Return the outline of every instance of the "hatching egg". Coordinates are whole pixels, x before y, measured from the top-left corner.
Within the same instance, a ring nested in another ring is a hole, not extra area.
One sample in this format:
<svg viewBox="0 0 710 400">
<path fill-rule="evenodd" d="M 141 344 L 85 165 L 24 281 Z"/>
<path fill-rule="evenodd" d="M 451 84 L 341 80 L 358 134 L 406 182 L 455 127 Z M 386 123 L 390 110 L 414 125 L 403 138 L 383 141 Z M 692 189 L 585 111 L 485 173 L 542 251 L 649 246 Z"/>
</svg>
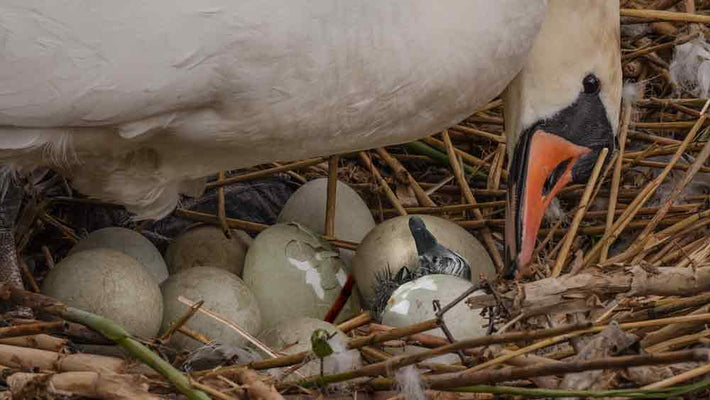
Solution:
<svg viewBox="0 0 710 400">
<path fill-rule="evenodd" d="M 382 317 L 383 324 L 395 327 L 403 327 L 435 318 L 433 301 L 438 300 L 442 308 L 472 287 L 472 283 L 452 275 L 434 274 L 436 275 L 426 275 L 404 284 L 394 291 L 388 302 Z M 480 310 L 471 310 L 465 302 L 461 301 L 445 313 L 443 319 L 455 340 L 472 337 L 486 335 L 486 321 L 480 314 Z M 441 337 L 445 337 L 441 329 L 427 332 Z M 481 292 L 473 292 L 472 295 L 485 293 Z"/>
<path fill-rule="evenodd" d="M 318 235 L 298 224 L 290 223 L 271 226 L 256 237 L 247 253 L 243 275 L 244 281 L 251 288 L 259 303 L 264 328 L 268 328 L 283 320 L 301 317 L 324 318 L 326 314 L 338 296 L 347 279 L 349 269 L 332 246 Z M 359 301 L 355 294 L 348 301 L 336 322 L 355 316 L 359 311 Z"/>
<path fill-rule="evenodd" d="M 354 276 L 360 292 L 363 305 L 369 308 L 373 306 L 375 290 L 378 286 L 379 280 L 388 273 L 395 274 L 403 267 L 407 267 L 411 272 L 419 269 L 419 260 L 415 242 L 409 227 L 409 220 L 411 216 L 400 216 L 384 221 L 369 232 L 359 246 L 353 259 L 352 266 Z M 481 274 L 490 277 L 494 276 L 495 270 L 493 263 L 487 251 L 474 236 L 461 227 L 450 221 L 439 217 L 427 215 L 419 215 L 428 230 L 437 240 L 439 244 L 457 253 L 467 261 L 471 269 L 471 280 L 477 283 Z"/>
<path fill-rule="evenodd" d="M 87 237 L 81 240 L 71 249 L 70 254 L 90 249 L 103 248 L 113 249 L 124 253 L 137 259 L 154 279 L 159 284 L 168 277 L 168 271 L 164 260 L 157 248 L 146 238 L 138 232 L 130 229 L 118 227 L 107 227 L 91 232 Z"/>
<path fill-rule="evenodd" d="M 157 334 L 163 314 L 163 302 L 158 285 L 140 262 L 135 258 L 113 249 L 98 248 L 72 253 L 60 262 L 49 272 L 42 285 L 42 292 L 71 306 L 100 315 L 114 321 L 133 334 L 143 337 L 151 337 Z"/>
<path fill-rule="evenodd" d="M 326 213 L 327 195 L 327 178 L 320 178 L 309 181 L 292 194 L 279 215 L 278 221 L 283 223 L 296 222 L 319 234 L 324 234 Z M 348 241 L 359 243 L 371 229 L 375 227 L 375 222 L 369 209 L 361 197 L 350 186 L 338 180 L 336 191 L 335 223 L 334 232 L 336 238 Z M 354 254 L 351 250 L 340 249 L 341 257 L 349 265 Z"/>
<path fill-rule="evenodd" d="M 170 276 L 161 286 L 165 310 L 162 322 L 161 331 L 165 331 L 188 311 L 189 306 L 179 300 L 180 295 L 191 302 L 204 301 L 203 308 L 214 312 L 220 316 L 232 322 L 250 334 L 255 336 L 261 329 L 261 316 L 257 300 L 250 290 L 239 277 L 223 269 L 205 266 L 191 268 Z M 190 318 L 185 326 L 190 329 L 205 335 L 211 340 L 223 345 L 240 346 L 247 342 L 245 338 L 227 324 L 202 313 L 198 312 Z M 203 344 L 179 332 L 175 332 L 170 342 L 186 350 L 195 350 Z"/>
<path fill-rule="evenodd" d="M 178 236 L 169 246 L 166 253 L 166 259 L 170 274 L 174 274 L 186 269 L 198 266 L 209 266 L 223 269 L 238 276 L 242 273 L 246 251 L 246 246 L 234 231 L 228 238 L 219 227 L 207 225 L 201 225 L 192 228 Z"/>
</svg>

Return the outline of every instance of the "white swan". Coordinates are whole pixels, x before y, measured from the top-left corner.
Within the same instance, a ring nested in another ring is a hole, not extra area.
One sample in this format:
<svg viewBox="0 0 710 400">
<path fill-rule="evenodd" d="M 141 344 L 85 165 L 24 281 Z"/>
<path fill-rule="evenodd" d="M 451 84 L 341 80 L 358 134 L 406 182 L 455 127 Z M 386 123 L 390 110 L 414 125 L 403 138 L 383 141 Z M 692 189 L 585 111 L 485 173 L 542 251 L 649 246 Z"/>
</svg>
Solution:
<svg viewBox="0 0 710 400">
<path fill-rule="evenodd" d="M 524 66 L 505 98 L 510 148 L 529 128 L 548 118 L 561 124 L 544 128 L 551 134 L 596 150 L 601 143 L 584 144 L 585 134 L 566 122 L 604 120 L 614 133 L 621 75 L 611 71 L 618 69 L 618 1 L 490 0 L 407 1 L 343 0 L 154 0 L 150 1 L 4 0 L 0 5 L 0 159 L 19 170 L 47 166 L 61 170 L 85 194 L 123 204 L 140 217 L 160 217 L 174 209 L 182 182 L 220 171 L 276 160 L 289 160 L 395 144 L 427 136 L 458 122 L 500 93 Z M 536 211 L 517 209 L 515 202 L 511 214 L 517 228 L 510 253 L 526 252 Z M 604 110 L 588 110 L 579 102 L 585 77 L 591 73 L 602 83 L 598 97 Z M 514 188 L 526 187 L 526 151 L 512 161 Z M 533 56 L 525 61 L 534 42 Z"/>
</svg>

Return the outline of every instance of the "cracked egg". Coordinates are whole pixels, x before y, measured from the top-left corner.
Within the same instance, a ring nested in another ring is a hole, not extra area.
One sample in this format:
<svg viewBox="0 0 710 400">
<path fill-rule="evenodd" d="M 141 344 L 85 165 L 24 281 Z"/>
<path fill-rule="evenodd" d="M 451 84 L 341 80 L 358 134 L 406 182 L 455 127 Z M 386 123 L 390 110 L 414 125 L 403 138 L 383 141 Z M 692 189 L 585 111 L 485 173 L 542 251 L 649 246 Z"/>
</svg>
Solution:
<svg viewBox="0 0 710 400">
<path fill-rule="evenodd" d="M 298 224 L 276 224 L 260 233 L 253 242 L 247 253 L 243 274 L 243 279 L 255 295 L 260 305 L 263 327 L 268 328 L 284 320 L 305 317 L 323 319 L 339 294 L 346 280 L 349 269 L 339 256 L 335 248 L 308 229 Z M 336 321 L 342 321 L 359 313 L 359 302 L 354 292 Z"/>
</svg>

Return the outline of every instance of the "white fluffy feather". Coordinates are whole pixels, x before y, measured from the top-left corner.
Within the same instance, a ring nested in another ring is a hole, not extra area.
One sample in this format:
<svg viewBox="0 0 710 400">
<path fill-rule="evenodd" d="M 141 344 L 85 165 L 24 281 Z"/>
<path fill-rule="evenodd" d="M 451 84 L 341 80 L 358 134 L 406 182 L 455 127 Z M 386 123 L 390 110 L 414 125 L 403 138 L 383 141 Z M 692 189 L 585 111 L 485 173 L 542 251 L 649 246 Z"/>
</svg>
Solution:
<svg viewBox="0 0 710 400">
<path fill-rule="evenodd" d="M 707 98 L 710 91 L 710 44 L 701 38 L 694 40 L 675 47 L 674 56 L 670 66 L 670 72 L 672 81 L 687 91 L 701 98 Z"/>
<path fill-rule="evenodd" d="M 422 382 L 420 374 L 416 367 L 410 365 L 396 371 L 395 378 L 397 385 L 398 392 L 403 396 L 405 400 L 426 400 L 425 388 Z"/>
</svg>

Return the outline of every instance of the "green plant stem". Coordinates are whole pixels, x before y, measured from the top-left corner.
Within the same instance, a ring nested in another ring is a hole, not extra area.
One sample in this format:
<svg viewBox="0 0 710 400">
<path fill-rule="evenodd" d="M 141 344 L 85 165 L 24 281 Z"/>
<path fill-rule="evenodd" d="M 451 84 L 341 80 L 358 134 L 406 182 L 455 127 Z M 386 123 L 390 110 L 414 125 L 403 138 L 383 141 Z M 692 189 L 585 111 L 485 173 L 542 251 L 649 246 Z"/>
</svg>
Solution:
<svg viewBox="0 0 710 400">
<path fill-rule="evenodd" d="M 409 150 L 418 154 L 427 156 L 436 162 L 445 166 L 449 166 L 450 164 L 448 155 L 420 141 L 415 141 L 402 145 Z M 485 172 L 464 163 L 463 166 L 466 173 L 483 178 L 487 178 L 489 176 Z"/>
<path fill-rule="evenodd" d="M 92 313 L 68 306 L 50 297 L 11 287 L 6 284 L 0 284 L 0 300 L 8 300 L 13 303 L 49 313 L 60 317 L 66 320 L 82 324 L 100 333 L 117 344 L 139 360 L 148 365 L 167 379 L 182 393 L 191 400 L 212 400 L 205 392 L 193 388 L 186 376 L 148 348 L 136 340 L 123 327 L 111 320 Z"/>
</svg>

